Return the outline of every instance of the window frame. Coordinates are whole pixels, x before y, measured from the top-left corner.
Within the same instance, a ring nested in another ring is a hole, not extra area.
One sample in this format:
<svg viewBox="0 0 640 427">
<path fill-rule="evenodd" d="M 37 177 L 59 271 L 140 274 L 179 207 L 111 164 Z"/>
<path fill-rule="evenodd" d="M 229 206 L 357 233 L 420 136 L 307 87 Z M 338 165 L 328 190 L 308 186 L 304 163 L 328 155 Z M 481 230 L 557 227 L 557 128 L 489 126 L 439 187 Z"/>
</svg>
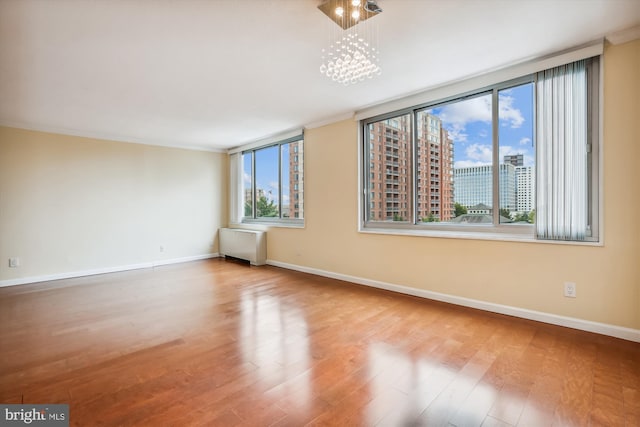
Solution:
<svg viewBox="0 0 640 427">
<path fill-rule="evenodd" d="M 601 72 L 602 62 L 601 55 L 595 55 L 589 68 L 588 79 L 589 142 L 587 183 L 589 187 L 589 203 L 587 215 L 589 220 L 589 236 L 583 241 L 542 240 L 535 237 L 535 224 L 504 224 L 499 222 L 499 209 L 494 208 L 500 205 L 499 192 L 500 168 L 494 168 L 492 176 L 493 208 L 493 224 L 468 224 L 462 225 L 439 222 L 426 223 L 417 221 L 418 201 L 417 173 L 418 163 L 416 154 L 419 112 L 491 93 L 492 101 L 492 165 L 499 165 L 499 91 L 527 83 L 536 83 L 536 72 L 530 73 L 514 78 L 426 102 L 376 115 L 360 118 L 358 127 L 359 139 L 359 214 L 359 232 L 382 234 L 413 235 L 431 237 L 517 241 L 528 241 L 561 244 L 601 244 L 602 238 L 600 219 L 602 191 L 600 171 L 602 137 L 600 133 L 602 116 L 601 111 L 601 93 L 602 89 Z M 368 207 L 371 200 L 368 194 L 370 185 L 368 165 L 371 153 L 371 146 L 369 124 L 401 116 L 406 114 L 411 114 L 411 143 L 412 181 L 410 197 L 412 201 L 412 221 L 407 223 L 370 220 Z M 533 139 L 535 145 L 536 137 L 536 99 L 534 86 L 533 105 Z"/>
<path fill-rule="evenodd" d="M 240 163 L 244 164 L 243 159 L 245 154 L 251 153 L 251 196 L 252 204 L 251 208 L 252 214 L 250 217 L 244 215 L 244 207 L 246 202 L 244 198 L 245 186 L 241 183 L 242 195 L 242 214 L 240 223 L 245 224 L 257 224 L 287 227 L 304 227 L 304 209 L 301 218 L 283 217 L 283 174 L 282 147 L 299 141 L 304 147 L 304 134 L 294 136 L 245 149 L 240 151 Z M 256 197 L 258 189 L 256 187 L 256 152 L 273 147 L 278 147 L 278 217 L 256 217 Z M 298 163 L 303 165 L 294 172 L 298 176 L 304 169 L 304 149 L 296 151 L 290 150 L 289 154 L 290 157 L 294 155 L 298 158 Z M 297 199 L 295 203 L 304 206 L 304 173 L 302 172 L 303 179 L 296 181 L 298 187 L 296 195 L 303 195 Z M 289 210 L 293 205 L 293 200 L 289 200 Z"/>
</svg>

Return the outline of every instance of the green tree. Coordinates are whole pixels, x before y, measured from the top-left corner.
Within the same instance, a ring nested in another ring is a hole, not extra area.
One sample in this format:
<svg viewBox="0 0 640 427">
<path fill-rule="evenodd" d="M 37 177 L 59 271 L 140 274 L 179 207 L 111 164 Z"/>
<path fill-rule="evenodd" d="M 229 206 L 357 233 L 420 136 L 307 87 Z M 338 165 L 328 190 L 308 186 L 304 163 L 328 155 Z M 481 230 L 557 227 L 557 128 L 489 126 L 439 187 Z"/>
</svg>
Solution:
<svg viewBox="0 0 640 427">
<path fill-rule="evenodd" d="M 393 216 L 393 221 L 404 221 L 403 217 L 399 216 L 401 215 L 395 214 Z"/>
<path fill-rule="evenodd" d="M 519 222 L 525 222 L 533 224 L 535 221 L 535 211 L 530 211 L 532 212 L 524 212 L 520 214 L 520 213 L 515 216 L 514 221 Z"/>
<path fill-rule="evenodd" d="M 524 213 L 519 213 L 515 215 L 514 220 L 516 222 L 529 222 L 529 214 L 526 212 L 522 212 Z"/>
<path fill-rule="evenodd" d="M 426 217 L 422 218 L 422 221 L 425 222 L 439 222 L 439 219 L 432 213 L 428 213 L 430 214 Z"/>
<path fill-rule="evenodd" d="M 252 215 L 252 206 L 251 201 L 246 201 L 244 207 L 244 216 L 247 217 L 251 217 Z"/>
<path fill-rule="evenodd" d="M 266 196 L 262 196 L 257 200 L 256 207 L 256 217 L 278 217 L 278 208 L 272 200 L 267 200 Z"/>
<path fill-rule="evenodd" d="M 500 216 L 511 219 L 511 213 L 509 209 L 505 208 L 500 208 L 499 212 L 500 214 Z"/>
<path fill-rule="evenodd" d="M 467 208 L 460 204 L 461 203 L 456 202 L 454 206 L 455 206 L 455 213 L 454 211 L 455 217 L 456 217 L 460 216 L 464 214 L 467 214 Z"/>
</svg>

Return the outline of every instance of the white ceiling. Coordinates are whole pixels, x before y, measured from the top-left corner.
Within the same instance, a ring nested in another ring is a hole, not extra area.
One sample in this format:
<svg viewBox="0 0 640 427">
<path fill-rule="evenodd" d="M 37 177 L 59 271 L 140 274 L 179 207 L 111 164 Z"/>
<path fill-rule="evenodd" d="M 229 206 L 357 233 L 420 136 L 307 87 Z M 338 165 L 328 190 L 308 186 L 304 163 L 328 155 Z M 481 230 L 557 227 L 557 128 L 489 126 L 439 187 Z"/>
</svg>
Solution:
<svg viewBox="0 0 640 427">
<path fill-rule="evenodd" d="M 330 22 L 317 8 L 317 0 L 0 0 L 0 124 L 78 135 L 153 144 L 222 150 L 284 131 L 346 116 L 364 107 L 478 73 L 580 45 L 640 24 L 640 0 L 378 0 L 385 12 L 373 18 L 379 27 L 382 75 L 345 88 L 319 73 L 321 48 L 328 47 Z"/>
</svg>

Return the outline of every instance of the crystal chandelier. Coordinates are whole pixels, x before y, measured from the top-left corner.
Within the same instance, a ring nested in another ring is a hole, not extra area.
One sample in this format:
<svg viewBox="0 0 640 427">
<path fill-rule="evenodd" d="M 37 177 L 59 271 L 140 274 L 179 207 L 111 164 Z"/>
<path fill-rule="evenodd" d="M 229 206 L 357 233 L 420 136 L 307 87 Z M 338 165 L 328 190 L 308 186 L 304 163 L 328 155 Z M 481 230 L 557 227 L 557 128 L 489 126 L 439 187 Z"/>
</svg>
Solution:
<svg viewBox="0 0 640 427">
<path fill-rule="evenodd" d="M 371 78 L 381 73 L 378 51 L 375 45 L 377 41 L 377 28 L 366 21 L 382 11 L 375 0 L 328 0 L 318 8 L 340 27 L 338 29 L 332 23 L 330 28 L 331 38 L 330 47 L 322 50 L 322 64 L 319 71 L 334 81 L 345 85 L 354 84 L 367 78 Z"/>
</svg>

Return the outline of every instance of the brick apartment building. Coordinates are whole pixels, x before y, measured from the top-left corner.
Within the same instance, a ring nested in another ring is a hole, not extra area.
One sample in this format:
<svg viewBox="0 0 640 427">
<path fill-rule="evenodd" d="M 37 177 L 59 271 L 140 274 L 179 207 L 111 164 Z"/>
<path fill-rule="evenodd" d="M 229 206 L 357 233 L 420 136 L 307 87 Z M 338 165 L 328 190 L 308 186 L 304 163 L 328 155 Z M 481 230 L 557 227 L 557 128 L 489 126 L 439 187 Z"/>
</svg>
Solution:
<svg viewBox="0 0 640 427">
<path fill-rule="evenodd" d="M 412 210 L 413 184 L 413 160 L 411 156 L 411 120 L 409 114 L 372 123 L 369 127 L 370 136 L 369 143 L 369 219 L 384 221 L 410 221 L 413 216 Z M 416 201 L 418 221 L 447 221 L 454 218 L 453 165 L 453 142 L 439 118 L 431 114 L 424 112 L 418 115 L 416 146 Z"/>
</svg>

